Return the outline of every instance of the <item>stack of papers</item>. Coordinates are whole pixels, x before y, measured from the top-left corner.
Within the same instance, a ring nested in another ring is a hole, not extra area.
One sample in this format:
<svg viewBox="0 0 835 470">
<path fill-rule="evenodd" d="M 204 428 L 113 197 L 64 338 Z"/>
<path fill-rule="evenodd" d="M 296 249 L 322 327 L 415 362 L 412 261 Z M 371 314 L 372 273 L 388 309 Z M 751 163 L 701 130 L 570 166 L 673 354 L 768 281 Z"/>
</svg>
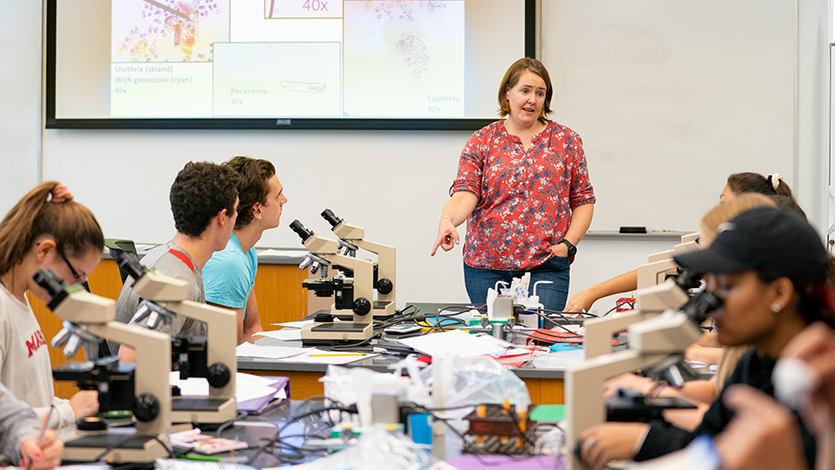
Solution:
<svg viewBox="0 0 835 470">
<path fill-rule="evenodd" d="M 249 343 L 243 343 L 236 348 L 236 355 L 240 358 L 247 358 L 270 359 L 276 362 L 308 363 L 315 364 L 342 365 L 374 357 L 378 355 L 373 353 L 362 353 L 346 351 L 330 351 L 313 348 L 284 347 L 280 346 L 261 346 Z"/>
<path fill-rule="evenodd" d="M 398 342 L 430 356 L 439 357 L 454 354 L 460 357 L 470 357 L 484 355 L 500 354 L 513 346 L 512 344 L 492 337 L 488 335 L 473 335 L 460 330 L 455 330 L 447 332 L 430 334 L 421 336 L 397 340 Z"/>
<path fill-rule="evenodd" d="M 258 414 L 279 405 L 289 399 L 289 379 L 285 377 L 265 377 L 242 373 L 236 373 L 236 390 L 235 397 L 238 410 Z M 194 377 L 184 380 L 180 380 L 178 371 L 172 371 L 169 376 L 169 384 L 180 388 L 182 396 L 209 396 L 209 385 L 206 379 L 201 377 Z"/>
<path fill-rule="evenodd" d="M 262 346 L 244 342 L 236 348 L 236 357 L 243 357 L 277 359 L 283 359 L 305 354 L 309 349 L 295 347 L 273 346 Z"/>
</svg>

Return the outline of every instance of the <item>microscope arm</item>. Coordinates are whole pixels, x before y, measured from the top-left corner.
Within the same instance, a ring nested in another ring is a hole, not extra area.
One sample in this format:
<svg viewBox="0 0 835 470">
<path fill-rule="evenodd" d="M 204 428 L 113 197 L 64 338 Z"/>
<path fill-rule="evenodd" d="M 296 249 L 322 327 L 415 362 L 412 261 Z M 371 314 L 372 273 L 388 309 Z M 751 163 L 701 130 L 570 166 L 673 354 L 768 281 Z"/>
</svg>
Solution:
<svg viewBox="0 0 835 470">
<path fill-rule="evenodd" d="M 210 398 L 230 398 L 235 396 L 235 381 L 237 369 L 237 359 L 235 353 L 237 342 L 237 316 L 234 311 L 186 300 L 185 301 L 168 304 L 167 308 L 174 312 L 203 322 L 209 325 L 207 339 L 208 346 L 207 357 L 207 367 L 216 364 L 222 364 L 228 367 L 230 374 L 229 382 L 224 387 L 209 387 Z"/>
<path fill-rule="evenodd" d="M 637 287 L 639 290 L 644 288 L 653 286 L 663 282 L 665 276 L 667 271 L 678 267 L 678 265 L 672 258 L 658 261 L 649 263 L 639 266 L 638 271 Z"/>
<path fill-rule="evenodd" d="M 337 254 L 329 254 L 322 256 L 334 265 L 343 267 L 354 271 L 354 300 L 361 297 L 366 298 L 369 302 L 373 302 L 374 298 L 373 293 L 373 264 L 368 261 Z M 371 321 L 370 314 L 353 320 L 356 322 L 361 322 L 365 323 Z"/>
<path fill-rule="evenodd" d="M 391 246 L 365 240 L 356 240 L 352 242 L 362 248 L 378 255 L 377 269 L 378 279 L 389 279 L 392 284 L 392 290 L 387 294 L 378 293 L 379 300 L 391 301 L 395 301 L 396 295 L 396 248 Z"/>
<path fill-rule="evenodd" d="M 641 289 L 636 292 L 636 310 L 625 312 L 618 312 L 601 318 L 591 319 L 584 321 L 586 359 L 591 359 L 612 352 L 611 340 L 614 333 L 621 331 L 634 324 L 656 316 L 667 309 L 676 308 L 688 302 L 688 294 L 672 280 L 668 280 L 662 283 Z"/>
<path fill-rule="evenodd" d="M 648 318 L 643 312 L 636 310 L 630 310 L 630 311 L 614 313 L 602 318 L 587 319 L 584 323 L 585 332 L 584 345 L 586 361 L 612 352 L 612 345 L 611 341 L 615 333 L 625 330 L 630 325 L 642 321 Z"/>
<path fill-rule="evenodd" d="M 603 386 L 605 381 L 626 372 L 647 368 L 667 358 L 670 354 L 646 354 L 633 350 L 628 350 L 601 356 L 588 360 L 570 369 L 566 375 L 566 392 L 565 396 L 566 408 L 566 418 L 568 422 L 566 449 L 568 463 L 567 470 L 586 468 L 574 453 L 579 434 L 590 427 L 606 422 L 606 411 L 605 400 L 603 396 Z"/>
<path fill-rule="evenodd" d="M 135 391 L 136 396 L 147 394 L 154 396 L 159 401 L 160 409 L 158 416 L 149 422 L 136 421 L 137 433 L 151 435 L 166 435 L 170 432 L 171 414 L 171 391 L 168 381 L 168 375 L 170 368 L 170 338 L 166 334 L 112 321 L 105 324 L 88 324 L 88 331 L 98 336 L 130 346 L 136 350 Z"/>
</svg>

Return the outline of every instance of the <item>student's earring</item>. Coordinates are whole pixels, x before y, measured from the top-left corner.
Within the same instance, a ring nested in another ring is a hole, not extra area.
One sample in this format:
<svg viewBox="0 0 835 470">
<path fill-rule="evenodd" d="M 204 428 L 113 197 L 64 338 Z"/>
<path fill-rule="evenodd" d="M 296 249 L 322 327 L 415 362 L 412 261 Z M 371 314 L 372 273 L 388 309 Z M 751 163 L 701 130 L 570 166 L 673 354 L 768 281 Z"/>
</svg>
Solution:
<svg viewBox="0 0 835 470">
<path fill-rule="evenodd" d="M 773 303 L 770 307 L 771 311 L 776 314 L 777 313 L 778 313 L 781 311 L 782 307 L 781 305 L 777 303 Z"/>
</svg>

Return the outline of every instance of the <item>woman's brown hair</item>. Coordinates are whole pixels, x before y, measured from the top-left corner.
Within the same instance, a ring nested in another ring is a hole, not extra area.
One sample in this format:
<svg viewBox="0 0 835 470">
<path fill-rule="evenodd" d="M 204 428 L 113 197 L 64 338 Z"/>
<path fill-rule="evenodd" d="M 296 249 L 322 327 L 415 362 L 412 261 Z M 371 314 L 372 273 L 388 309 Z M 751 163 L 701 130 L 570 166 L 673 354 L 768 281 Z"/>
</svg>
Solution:
<svg viewBox="0 0 835 470">
<path fill-rule="evenodd" d="M 91 250 L 104 251 L 104 238 L 101 228 L 91 211 L 84 206 L 71 200 L 60 202 L 49 201 L 51 191 L 61 183 L 50 181 L 40 184 L 24 196 L 8 213 L 0 223 L 0 275 L 6 273 L 22 262 L 37 238 L 46 234 L 55 240 L 57 252 L 69 256 L 80 256 Z"/>
<path fill-rule="evenodd" d="M 769 196 L 777 195 L 784 196 L 794 199 L 790 189 L 783 179 L 782 175 L 774 174 L 765 177 L 760 174 L 751 172 L 734 173 L 728 177 L 727 184 L 731 191 L 736 195 L 743 193 L 757 193 Z"/>
</svg>

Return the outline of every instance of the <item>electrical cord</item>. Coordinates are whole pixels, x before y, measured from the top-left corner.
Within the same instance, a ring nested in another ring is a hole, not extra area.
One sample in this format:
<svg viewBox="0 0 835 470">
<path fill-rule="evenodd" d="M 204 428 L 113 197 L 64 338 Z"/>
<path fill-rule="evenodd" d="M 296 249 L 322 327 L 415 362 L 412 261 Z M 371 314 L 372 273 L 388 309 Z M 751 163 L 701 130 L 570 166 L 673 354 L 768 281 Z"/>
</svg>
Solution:
<svg viewBox="0 0 835 470">
<path fill-rule="evenodd" d="M 104 448 L 104 450 L 92 461 L 98 462 L 114 449 L 118 449 L 134 441 L 144 438 L 150 437 L 155 440 L 167 450 L 169 458 L 174 458 L 174 454 L 172 449 L 156 436 L 152 436 L 141 434 L 134 434 L 126 437 L 126 438 L 119 441 Z"/>
<path fill-rule="evenodd" d="M 355 414 L 357 413 L 356 405 L 346 407 L 340 404 L 340 406 L 330 406 L 313 410 L 297 415 L 292 416 L 288 421 L 278 428 L 275 435 L 271 438 L 267 438 L 263 444 L 255 448 L 255 451 L 245 463 L 246 465 L 250 465 L 263 453 L 267 453 L 275 457 L 280 461 L 287 456 L 279 450 L 283 458 L 275 454 L 275 445 L 280 442 L 280 449 L 289 444 L 285 442 L 281 436 L 281 432 L 287 428 L 291 424 L 306 417 L 330 411 L 340 411 Z"/>
<path fill-rule="evenodd" d="M 216 433 L 216 437 L 221 437 L 221 433 L 226 429 L 234 425 L 235 422 L 243 418 L 248 416 L 248 413 L 244 412 L 237 412 L 236 416 L 228 421 L 224 422 L 217 428 Z"/>
<path fill-rule="evenodd" d="M 621 307 L 625 305 L 628 305 L 630 309 L 634 309 L 634 302 L 625 301 L 615 305 L 615 306 L 602 315 L 600 316 L 604 317 Z"/>
</svg>

